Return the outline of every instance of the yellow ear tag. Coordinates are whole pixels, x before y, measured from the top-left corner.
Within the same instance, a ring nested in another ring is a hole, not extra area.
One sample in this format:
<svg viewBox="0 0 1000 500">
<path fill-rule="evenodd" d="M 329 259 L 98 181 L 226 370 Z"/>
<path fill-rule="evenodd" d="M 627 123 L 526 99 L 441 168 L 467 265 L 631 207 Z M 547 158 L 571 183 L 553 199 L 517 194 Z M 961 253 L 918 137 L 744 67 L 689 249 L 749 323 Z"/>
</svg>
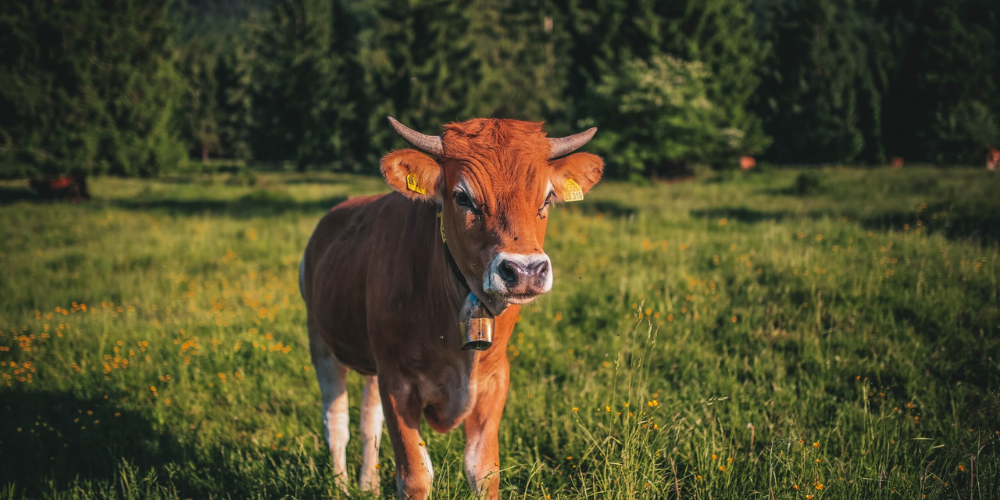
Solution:
<svg viewBox="0 0 1000 500">
<path fill-rule="evenodd" d="M 406 175 L 406 181 L 408 190 L 413 191 L 420 194 L 426 195 L 427 193 L 426 189 L 422 188 L 418 185 L 418 180 L 416 174 L 410 174 Z"/>
<path fill-rule="evenodd" d="M 571 178 L 567 178 L 564 183 L 563 190 L 563 201 L 570 202 L 580 201 L 584 199 L 583 192 L 581 186 L 572 179 Z"/>
<path fill-rule="evenodd" d="M 440 233 L 443 244 L 444 243 L 446 242 L 445 232 L 443 224 L 443 216 L 442 212 L 438 212 L 437 215 L 439 222 Z"/>
</svg>

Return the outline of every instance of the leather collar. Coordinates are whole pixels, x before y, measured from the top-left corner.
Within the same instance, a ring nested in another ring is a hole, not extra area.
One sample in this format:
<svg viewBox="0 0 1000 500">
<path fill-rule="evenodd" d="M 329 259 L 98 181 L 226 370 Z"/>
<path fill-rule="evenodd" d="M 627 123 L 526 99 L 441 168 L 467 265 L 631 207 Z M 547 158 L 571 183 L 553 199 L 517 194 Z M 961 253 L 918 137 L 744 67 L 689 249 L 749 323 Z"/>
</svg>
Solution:
<svg viewBox="0 0 1000 500">
<path fill-rule="evenodd" d="M 464 276 L 461 272 L 453 256 L 448 247 L 447 243 L 444 243 L 445 252 L 446 258 L 453 273 L 456 278 L 467 290 L 471 292 L 471 288 L 468 284 Z"/>
<path fill-rule="evenodd" d="M 468 284 L 450 250 L 446 240 L 444 231 L 442 209 L 439 204 L 437 217 L 440 225 L 440 232 L 447 262 L 456 279 L 471 293 L 471 288 Z"/>
</svg>

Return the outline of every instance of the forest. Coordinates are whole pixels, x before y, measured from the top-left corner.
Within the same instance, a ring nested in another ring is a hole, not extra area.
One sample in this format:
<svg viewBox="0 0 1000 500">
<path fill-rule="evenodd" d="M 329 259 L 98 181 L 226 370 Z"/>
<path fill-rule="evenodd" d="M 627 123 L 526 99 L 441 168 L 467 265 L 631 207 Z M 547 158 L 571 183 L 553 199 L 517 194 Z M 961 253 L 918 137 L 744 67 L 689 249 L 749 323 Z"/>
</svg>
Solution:
<svg viewBox="0 0 1000 500">
<path fill-rule="evenodd" d="M 388 114 L 425 133 L 435 133 L 446 123 L 478 116 L 545 121 L 550 135 L 568 134 L 595 125 L 601 130 L 589 148 L 607 159 L 606 174 L 620 178 L 660 178 L 686 174 L 696 164 L 732 169 L 741 155 L 778 165 L 924 163 L 942 166 L 980 164 L 986 152 L 1000 143 L 1000 2 L 991 0 L 375 0 L 6 0 L 0 4 L 0 176 L 8 178 L 81 173 L 144 176 L 253 164 L 375 173 L 379 156 L 404 144 L 385 123 Z"/>
</svg>

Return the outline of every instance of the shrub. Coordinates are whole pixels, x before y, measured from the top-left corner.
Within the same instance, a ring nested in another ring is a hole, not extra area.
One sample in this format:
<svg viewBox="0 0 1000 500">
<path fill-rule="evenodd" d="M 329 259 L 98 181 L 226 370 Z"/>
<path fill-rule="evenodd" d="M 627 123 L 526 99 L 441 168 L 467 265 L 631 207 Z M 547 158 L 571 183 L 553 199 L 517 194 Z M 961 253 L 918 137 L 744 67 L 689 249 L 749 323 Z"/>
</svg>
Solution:
<svg viewBox="0 0 1000 500">
<path fill-rule="evenodd" d="M 702 63 L 686 61 L 669 56 L 652 56 L 649 60 L 635 59 L 625 63 L 620 72 L 607 75 L 593 90 L 596 108 L 601 118 L 602 132 L 594 141 L 594 149 L 605 156 L 612 173 L 624 177 L 637 172 L 652 177 L 677 175 L 687 173 L 687 164 L 696 161 L 718 162 L 734 154 L 740 146 L 744 133 L 737 129 L 724 127 L 722 114 L 707 97 L 707 83 L 711 75 Z"/>
</svg>

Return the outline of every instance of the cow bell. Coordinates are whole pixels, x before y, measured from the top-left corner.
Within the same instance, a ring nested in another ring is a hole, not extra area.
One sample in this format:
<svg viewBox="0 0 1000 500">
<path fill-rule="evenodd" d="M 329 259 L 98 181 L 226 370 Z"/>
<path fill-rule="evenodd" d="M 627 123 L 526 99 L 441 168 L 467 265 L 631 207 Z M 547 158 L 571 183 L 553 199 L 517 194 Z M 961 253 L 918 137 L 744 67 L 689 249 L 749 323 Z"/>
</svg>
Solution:
<svg viewBox="0 0 1000 500">
<path fill-rule="evenodd" d="M 459 329 L 462 336 L 462 350 L 471 350 L 484 351 L 492 347 L 495 318 L 474 294 L 470 293 L 465 300 L 460 313 Z"/>
</svg>

